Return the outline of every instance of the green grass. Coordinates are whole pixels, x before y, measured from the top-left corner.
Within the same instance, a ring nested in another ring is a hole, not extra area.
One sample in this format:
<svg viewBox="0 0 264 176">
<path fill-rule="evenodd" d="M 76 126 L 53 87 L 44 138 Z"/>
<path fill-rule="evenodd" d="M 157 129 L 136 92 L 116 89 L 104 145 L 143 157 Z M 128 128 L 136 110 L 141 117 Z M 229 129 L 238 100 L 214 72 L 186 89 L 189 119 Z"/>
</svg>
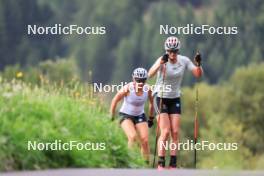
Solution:
<svg viewBox="0 0 264 176">
<path fill-rule="evenodd" d="M 121 168 L 140 167 L 145 166 L 139 154 L 140 152 L 127 149 L 126 138 L 116 122 L 111 122 L 107 116 L 107 112 L 98 99 L 91 98 L 87 98 L 84 92 L 77 94 L 67 88 L 50 86 L 36 87 L 30 86 L 20 81 L 15 80 L 11 82 L 0 81 L 0 153 L 0 170 L 13 170 L 36 169 L 52 168 L 73 167 L 117 167 Z M 101 143 L 105 143 L 106 150 L 96 150 L 92 151 L 75 149 L 66 151 L 62 150 L 55 151 L 47 150 L 39 151 L 27 150 L 27 141 L 49 142 L 53 142 L 60 139 L 63 143 L 73 140 L 84 143 L 86 142 Z"/>
</svg>

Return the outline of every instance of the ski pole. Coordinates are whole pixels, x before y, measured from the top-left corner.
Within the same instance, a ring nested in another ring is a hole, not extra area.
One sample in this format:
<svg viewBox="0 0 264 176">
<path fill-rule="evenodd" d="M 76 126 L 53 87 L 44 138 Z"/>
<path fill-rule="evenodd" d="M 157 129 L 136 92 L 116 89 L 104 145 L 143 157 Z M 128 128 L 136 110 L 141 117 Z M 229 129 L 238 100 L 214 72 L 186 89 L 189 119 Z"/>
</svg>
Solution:
<svg viewBox="0 0 264 176">
<path fill-rule="evenodd" d="M 198 135 L 198 85 L 196 85 L 196 95 L 195 108 L 195 112 L 194 127 L 194 143 L 196 146 Z M 196 168 L 197 158 L 197 152 L 195 147 L 194 149 L 194 168 Z M 196 82 L 198 82 L 197 80 Z"/>
<path fill-rule="evenodd" d="M 197 77 L 196 79 L 196 83 L 195 87 L 196 91 L 195 106 L 195 110 L 194 125 L 194 141 L 195 147 L 196 145 L 198 138 L 198 108 L 199 98 L 198 85 L 198 81 L 199 81 Z M 200 56 L 199 50 L 196 55 L 194 60 L 200 62 L 196 64 L 198 65 L 196 66 L 200 66 L 201 58 L 201 54 Z M 194 168 L 196 168 L 197 160 L 197 152 L 196 148 L 194 148 Z"/>
<path fill-rule="evenodd" d="M 161 95 L 159 104 L 159 108 L 157 109 L 158 115 L 157 123 L 156 132 L 155 142 L 154 153 L 154 157 L 152 166 L 154 169 L 155 165 L 155 161 L 157 152 L 157 146 L 159 134 L 158 135 L 159 131 L 160 115 L 161 112 L 160 111 L 162 107 L 162 103 L 163 91 L 163 86 L 162 88 Z M 166 64 L 164 64 L 163 66 L 163 70 L 162 87 L 164 84 L 166 69 Z"/>
</svg>

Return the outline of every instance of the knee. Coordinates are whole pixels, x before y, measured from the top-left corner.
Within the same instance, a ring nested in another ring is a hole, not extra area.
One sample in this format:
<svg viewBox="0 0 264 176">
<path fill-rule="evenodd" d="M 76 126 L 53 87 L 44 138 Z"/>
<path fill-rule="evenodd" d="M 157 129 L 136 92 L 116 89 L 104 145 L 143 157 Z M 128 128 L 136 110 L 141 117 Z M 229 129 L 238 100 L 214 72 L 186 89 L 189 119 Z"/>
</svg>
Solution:
<svg viewBox="0 0 264 176">
<path fill-rule="evenodd" d="M 148 137 L 142 137 L 141 139 L 141 143 L 143 146 L 147 146 L 148 144 Z"/>
<path fill-rule="evenodd" d="M 168 138 L 170 133 L 170 129 L 168 128 L 164 129 L 162 129 L 161 132 L 161 136 L 164 140 Z"/>
<path fill-rule="evenodd" d="M 133 134 L 129 136 L 128 139 L 129 142 L 135 142 L 137 138 L 137 135 L 135 134 Z"/>
<path fill-rule="evenodd" d="M 173 130 L 171 135 L 173 140 L 177 140 L 179 135 L 179 131 L 177 130 Z"/>
</svg>

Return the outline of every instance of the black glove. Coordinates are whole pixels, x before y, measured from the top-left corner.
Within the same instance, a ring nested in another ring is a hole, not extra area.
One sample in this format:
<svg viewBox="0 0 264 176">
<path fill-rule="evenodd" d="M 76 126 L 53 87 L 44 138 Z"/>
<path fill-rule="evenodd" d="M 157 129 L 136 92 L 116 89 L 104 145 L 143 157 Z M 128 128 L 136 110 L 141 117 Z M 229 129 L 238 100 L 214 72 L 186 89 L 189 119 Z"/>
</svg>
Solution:
<svg viewBox="0 0 264 176">
<path fill-rule="evenodd" d="M 194 58 L 195 65 L 199 67 L 200 65 L 201 67 L 201 60 L 202 62 L 201 54 L 198 52 L 197 52 Z"/>
<path fill-rule="evenodd" d="M 115 120 L 115 115 L 111 114 L 113 115 L 110 115 L 110 120 L 113 121 Z"/>
<path fill-rule="evenodd" d="M 153 122 L 154 117 L 149 117 L 148 122 L 148 127 L 151 128 L 152 127 L 154 123 Z"/>
<path fill-rule="evenodd" d="M 168 54 L 164 54 L 162 57 L 162 59 L 161 59 L 163 63 L 169 62 L 168 61 L 169 55 Z"/>
</svg>

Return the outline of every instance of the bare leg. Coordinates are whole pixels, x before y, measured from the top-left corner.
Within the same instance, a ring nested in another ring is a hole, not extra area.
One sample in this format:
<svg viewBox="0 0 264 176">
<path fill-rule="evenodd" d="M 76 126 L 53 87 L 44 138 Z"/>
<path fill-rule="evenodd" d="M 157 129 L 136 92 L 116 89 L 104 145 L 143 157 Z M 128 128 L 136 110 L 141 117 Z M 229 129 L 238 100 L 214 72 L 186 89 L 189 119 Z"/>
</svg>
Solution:
<svg viewBox="0 0 264 176">
<path fill-rule="evenodd" d="M 159 122 L 160 131 L 160 135 L 158 141 L 158 156 L 165 156 L 165 152 L 166 153 L 164 145 L 166 145 L 166 143 L 168 139 L 170 132 L 170 122 L 169 117 L 167 113 L 161 113 L 160 116 L 160 120 L 158 120 Z"/>
<path fill-rule="evenodd" d="M 169 115 L 170 119 L 171 133 L 171 142 L 175 144 L 176 144 L 177 148 L 175 149 L 170 150 L 170 154 L 172 155 L 176 155 L 177 154 L 178 146 L 179 138 L 180 118 L 180 114 L 171 114 Z"/>
<path fill-rule="evenodd" d="M 129 119 L 125 119 L 121 124 L 121 126 L 125 133 L 128 139 L 128 147 L 131 148 L 133 147 L 136 141 L 137 137 L 137 135 L 134 123 Z"/>
<path fill-rule="evenodd" d="M 136 128 L 138 132 L 141 146 L 141 152 L 145 160 L 149 161 L 149 154 L 150 152 L 148 140 L 148 126 L 146 122 L 142 122 L 144 123 L 140 123 L 136 124 Z"/>
</svg>

